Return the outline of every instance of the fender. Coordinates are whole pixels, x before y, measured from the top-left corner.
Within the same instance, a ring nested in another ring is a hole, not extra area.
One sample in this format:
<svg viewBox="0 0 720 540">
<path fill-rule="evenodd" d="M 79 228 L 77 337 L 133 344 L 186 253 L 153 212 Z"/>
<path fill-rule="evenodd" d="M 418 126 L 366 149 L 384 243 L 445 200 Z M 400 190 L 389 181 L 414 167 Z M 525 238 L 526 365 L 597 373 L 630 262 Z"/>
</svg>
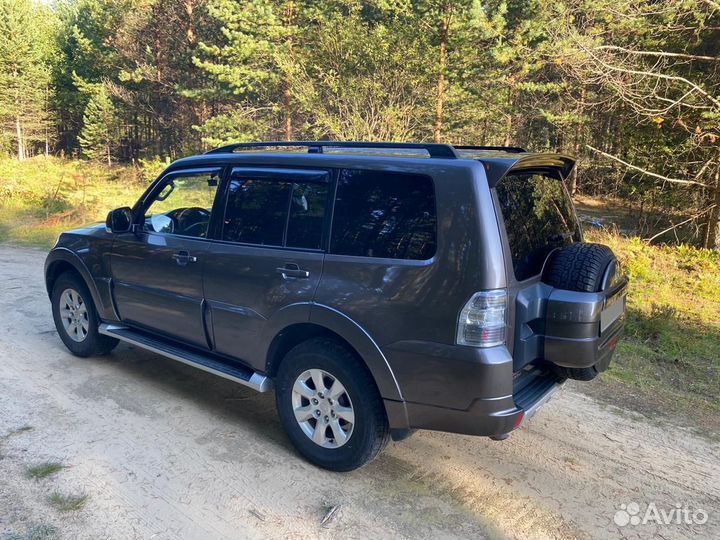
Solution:
<svg viewBox="0 0 720 540">
<path fill-rule="evenodd" d="M 101 319 L 106 320 L 116 321 L 117 317 L 114 310 L 109 292 L 109 281 L 105 299 L 98 288 L 96 282 L 85 263 L 79 255 L 70 249 L 63 247 L 55 247 L 49 253 L 46 259 L 44 267 L 44 274 L 48 296 L 51 296 L 52 292 L 49 278 L 53 268 L 57 263 L 64 262 L 69 264 L 82 276 L 91 294 L 94 303 Z"/>
<path fill-rule="evenodd" d="M 329 329 L 344 338 L 361 356 L 371 372 L 380 392 L 381 397 L 385 400 L 404 401 L 400 387 L 390 366 L 385 356 L 375 341 L 360 325 L 343 313 L 326 305 L 314 303 L 310 312 L 310 322 Z"/>
</svg>

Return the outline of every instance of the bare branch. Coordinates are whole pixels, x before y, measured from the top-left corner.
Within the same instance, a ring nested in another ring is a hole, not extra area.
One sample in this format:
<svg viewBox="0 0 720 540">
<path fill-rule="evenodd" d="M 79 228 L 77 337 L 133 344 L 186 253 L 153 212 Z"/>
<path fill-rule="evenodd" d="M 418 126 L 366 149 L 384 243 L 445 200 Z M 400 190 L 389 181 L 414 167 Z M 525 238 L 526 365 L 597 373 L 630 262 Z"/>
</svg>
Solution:
<svg viewBox="0 0 720 540">
<path fill-rule="evenodd" d="M 624 53 L 642 56 L 665 57 L 670 57 L 691 60 L 707 61 L 716 62 L 720 62 L 720 57 L 687 54 L 685 53 L 676 53 L 660 51 L 641 51 L 629 49 L 623 47 L 608 45 L 604 45 L 595 47 L 594 50 L 610 50 L 619 51 Z"/>
<path fill-rule="evenodd" d="M 714 9 L 720 10 L 720 3 L 717 2 L 713 0 L 701 0 L 705 3 Z"/>
<path fill-rule="evenodd" d="M 664 230 L 645 240 L 649 243 L 653 240 L 661 236 L 666 233 L 671 231 L 689 222 L 694 220 L 713 209 L 717 205 L 713 204 L 699 213 L 696 214 L 687 219 Z"/>
<path fill-rule="evenodd" d="M 644 77 L 649 77 L 653 78 L 680 82 L 689 86 L 705 97 L 708 101 L 712 102 L 715 107 L 720 108 L 720 101 L 696 84 L 684 77 L 665 74 L 665 73 L 624 68 L 607 63 L 606 61 L 594 54 L 588 49 L 581 46 L 587 53 L 603 66 L 608 69 L 617 72 Z"/>
<path fill-rule="evenodd" d="M 696 185 L 706 187 L 708 185 L 694 180 L 690 180 L 671 178 L 651 172 L 626 162 L 615 156 L 604 152 L 589 145 L 586 145 L 587 148 L 601 155 L 617 162 L 631 169 L 635 170 L 644 174 L 667 182 L 685 185 Z"/>
</svg>

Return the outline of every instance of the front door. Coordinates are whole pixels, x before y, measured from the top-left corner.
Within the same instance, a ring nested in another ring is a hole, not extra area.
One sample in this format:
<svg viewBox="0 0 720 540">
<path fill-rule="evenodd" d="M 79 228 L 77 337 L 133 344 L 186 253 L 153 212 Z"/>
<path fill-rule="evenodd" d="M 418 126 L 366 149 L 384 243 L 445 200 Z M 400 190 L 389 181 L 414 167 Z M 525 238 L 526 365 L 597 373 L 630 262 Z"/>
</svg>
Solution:
<svg viewBox="0 0 720 540">
<path fill-rule="evenodd" d="M 202 347 L 208 346 L 203 306 L 203 267 L 206 262 L 213 207 L 221 168 L 187 170 L 170 173 L 160 181 L 141 208 L 136 209 L 135 231 L 119 235 L 114 240 L 111 259 L 114 298 L 119 316 L 123 322 L 150 330 Z"/>
<path fill-rule="evenodd" d="M 322 273 L 330 173 L 322 170 L 267 168 L 234 168 L 231 173 L 227 186 L 226 205 L 218 237 L 206 262 L 204 283 L 205 297 L 211 312 L 215 349 L 219 353 L 244 360 L 258 369 L 264 369 L 260 337 L 266 321 L 284 307 L 295 304 L 309 313 L 309 306 Z"/>
</svg>

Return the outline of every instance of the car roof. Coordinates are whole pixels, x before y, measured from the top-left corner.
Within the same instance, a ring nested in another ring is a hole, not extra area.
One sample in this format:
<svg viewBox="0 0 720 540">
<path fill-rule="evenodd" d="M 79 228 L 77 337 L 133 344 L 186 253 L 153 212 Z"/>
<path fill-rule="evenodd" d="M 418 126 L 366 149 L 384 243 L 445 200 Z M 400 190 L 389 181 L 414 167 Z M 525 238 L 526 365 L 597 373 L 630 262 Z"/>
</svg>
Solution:
<svg viewBox="0 0 720 540">
<path fill-rule="evenodd" d="M 241 143 L 219 148 L 200 155 L 179 159 L 169 167 L 168 172 L 177 168 L 200 167 L 228 164 L 319 166 L 338 168 L 370 168 L 402 170 L 421 172 L 425 169 L 435 169 L 437 165 L 446 168 L 476 166 L 479 161 L 484 167 L 488 182 L 492 188 L 511 170 L 521 172 L 559 173 L 566 179 L 574 166 L 574 160 L 568 156 L 552 153 L 532 153 L 516 147 L 451 146 L 442 144 L 315 141 L 284 141 L 260 143 Z"/>
</svg>

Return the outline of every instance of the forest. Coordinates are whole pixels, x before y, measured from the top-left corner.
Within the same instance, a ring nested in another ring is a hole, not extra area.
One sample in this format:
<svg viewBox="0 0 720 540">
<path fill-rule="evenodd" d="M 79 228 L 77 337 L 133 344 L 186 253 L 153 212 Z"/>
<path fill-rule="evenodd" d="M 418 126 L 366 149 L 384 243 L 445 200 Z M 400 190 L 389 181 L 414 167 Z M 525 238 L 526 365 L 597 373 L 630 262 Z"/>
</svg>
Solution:
<svg viewBox="0 0 720 540">
<path fill-rule="evenodd" d="M 713 0 L 461 0 L 327 0 L 319 2 L 295 0 L 0 0 L 0 153 L 17 161 L 43 155 L 113 164 L 141 165 L 194 154 L 228 142 L 319 139 L 340 140 L 434 141 L 461 144 L 521 146 L 533 151 L 556 151 L 579 157 L 577 171 L 567 182 L 573 194 L 614 200 L 632 210 L 636 235 L 650 239 L 659 229 L 666 241 L 678 240 L 713 249 L 720 247 L 720 2 Z"/>
</svg>

